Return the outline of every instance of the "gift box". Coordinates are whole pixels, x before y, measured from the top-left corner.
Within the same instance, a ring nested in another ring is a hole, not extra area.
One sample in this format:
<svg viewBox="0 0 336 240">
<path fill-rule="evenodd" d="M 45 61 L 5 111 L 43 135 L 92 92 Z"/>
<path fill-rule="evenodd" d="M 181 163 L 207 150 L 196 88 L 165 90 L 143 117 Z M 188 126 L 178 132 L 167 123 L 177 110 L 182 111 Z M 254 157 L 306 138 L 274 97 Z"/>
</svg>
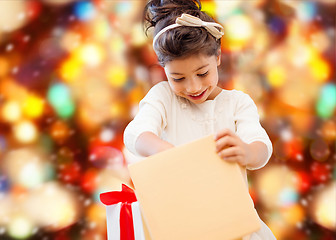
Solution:
<svg viewBox="0 0 336 240">
<path fill-rule="evenodd" d="M 134 191 L 126 185 L 122 184 L 122 191 L 114 191 L 102 193 L 100 195 L 100 199 L 103 204 L 106 205 L 106 212 L 107 232 L 108 240 L 149 240 L 148 234 L 146 228 L 146 227 L 143 223 L 140 207 L 136 197 Z"/>
<path fill-rule="evenodd" d="M 151 156 L 143 160 L 128 166 L 135 189 L 137 198 L 140 204 L 144 219 L 153 240 L 224 240 L 249 239 L 249 235 L 261 228 L 260 220 L 256 212 L 240 167 L 236 164 L 223 161 L 216 152 L 216 146 L 213 136 L 208 136 L 190 143 L 178 146 Z"/>
</svg>

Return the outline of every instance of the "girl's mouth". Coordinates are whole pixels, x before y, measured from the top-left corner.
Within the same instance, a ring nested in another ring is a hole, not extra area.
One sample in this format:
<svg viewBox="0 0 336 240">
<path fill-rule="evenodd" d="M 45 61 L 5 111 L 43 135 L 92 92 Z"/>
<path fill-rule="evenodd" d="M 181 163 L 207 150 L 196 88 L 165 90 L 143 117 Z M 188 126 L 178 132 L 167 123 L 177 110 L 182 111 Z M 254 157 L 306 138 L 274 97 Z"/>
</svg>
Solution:
<svg viewBox="0 0 336 240">
<path fill-rule="evenodd" d="M 204 95 L 206 91 L 205 89 L 202 93 L 194 95 L 188 95 L 191 99 L 196 100 L 201 99 Z"/>
</svg>

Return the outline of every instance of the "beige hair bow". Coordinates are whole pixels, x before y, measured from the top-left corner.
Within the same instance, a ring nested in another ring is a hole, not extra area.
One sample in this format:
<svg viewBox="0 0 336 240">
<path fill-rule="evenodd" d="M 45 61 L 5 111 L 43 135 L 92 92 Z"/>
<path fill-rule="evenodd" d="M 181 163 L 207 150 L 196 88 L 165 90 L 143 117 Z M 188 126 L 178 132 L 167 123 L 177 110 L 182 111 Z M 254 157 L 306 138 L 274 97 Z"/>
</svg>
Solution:
<svg viewBox="0 0 336 240">
<path fill-rule="evenodd" d="M 176 19 L 175 24 L 170 25 L 164 28 L 156 34 L 156 35 L 153 40 L 153 47 L 155 43 L 159 36 L 168 30 L 178 27 L 183 26 L 200 27 L 204 27 L 210 34 L 216 38 L 216 40 L 220 39 L 224 34 L 223 28 L 224 27 L 219 24 L 214 22 L 206 22 L 194 16 L 185 13 Z"/>
</svg>

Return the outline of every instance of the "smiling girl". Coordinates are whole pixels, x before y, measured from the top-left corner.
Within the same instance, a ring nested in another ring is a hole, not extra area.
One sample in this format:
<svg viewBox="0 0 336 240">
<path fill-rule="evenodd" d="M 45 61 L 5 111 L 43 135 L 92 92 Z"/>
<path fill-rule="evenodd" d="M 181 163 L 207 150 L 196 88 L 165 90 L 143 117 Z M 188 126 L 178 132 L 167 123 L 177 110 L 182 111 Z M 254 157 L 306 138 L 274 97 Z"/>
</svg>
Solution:
<svg viewBox="0 0 336 240">
<path fill-rule="evenodd" d="M 246 94 L 239 91 L 221 89 L 218 85 L 218 66 L 220 65 L 221 41 L 223 34 L 223 27 L 201 10 L 201 3 L 197 0 L 152 0 L 145 6 L 145 20 L 149 27 L 154 27 L 154 33 L 153 46 L 159 62 L 164 69 L 168 81 L 161 82 L 152 87 L 145 97 L 140 101 L 138 113 L 125 129 L 124 140 L 126 148 L 135 154 L 146 157 L 179 145 L 187 143 L 208 135 L 213 134 L 216 142 L 217 153 L 224 161 L 237 162 L 241 167 L 246 181 L 246 169 L 252 170 L 261 168 L 267 163 L 272 153 L 272 145 L 267 134 L 260 124 L 257 108 L 252 99 Z M 262 225 L 261 230 L 243 238 L 252 240 L 267 239 L 275 239 L 269 228 L 260 220 Z"/>
</svg>

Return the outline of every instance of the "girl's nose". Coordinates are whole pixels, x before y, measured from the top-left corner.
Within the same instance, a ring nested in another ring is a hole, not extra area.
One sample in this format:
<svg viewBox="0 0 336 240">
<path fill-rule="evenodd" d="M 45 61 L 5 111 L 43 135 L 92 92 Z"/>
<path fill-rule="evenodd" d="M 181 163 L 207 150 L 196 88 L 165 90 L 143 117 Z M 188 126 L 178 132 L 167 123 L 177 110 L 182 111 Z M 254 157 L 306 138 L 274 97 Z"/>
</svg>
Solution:
<svg viewBox="0 0 336 240">
<path fill-rule="evenodd" d="M 202 89 L 202 85 L 200 81 L 196 79 L 192 79 L 188 81 L 187 84 L 186 88 L 187 92 L 191 94 L 195 94 L 199 93 Z"/>
</svg>

